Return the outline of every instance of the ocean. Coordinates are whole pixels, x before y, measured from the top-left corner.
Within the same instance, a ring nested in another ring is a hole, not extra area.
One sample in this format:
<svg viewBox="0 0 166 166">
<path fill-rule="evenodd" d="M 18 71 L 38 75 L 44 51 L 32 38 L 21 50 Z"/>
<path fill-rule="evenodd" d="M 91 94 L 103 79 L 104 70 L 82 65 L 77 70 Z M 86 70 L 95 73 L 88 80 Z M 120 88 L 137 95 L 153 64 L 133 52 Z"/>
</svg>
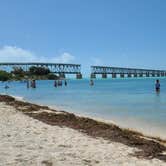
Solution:
<svg viewBox="0 0 166 166">
<path fill-rule="evenodd" d="M 93 117 L 100 119 L 104 119 L 115 123 L 122 127 L 133 129 L 144 133 L 148 135 L 158 136 L 162 138 L 166 139 L 166 78 L 159 78 L 161 85 L 161 89 L 160 93 L 156 93 L 154 86 L 155 86 L 155 80 L 158 78 L 119 78 L 113 79 L 110 78 L 106 79 L 98 79 L 94 80 L 94 86 L 89 86 L 89 79 L 75 80 L 77 79 L 68 79 L 67 82 L 69 85 L 55 88 L 54 86 L 54 81 L 37 81 L 37 88 L 35 89 L 27 88 L 25 83 L 17 81 L 13 82 L 7 83 L 10 88 L 6 90 L 4 89 L 5 83 L 0 82 L 0 93 L 16 96 L 18 96 L 27 101 L 39 104 L 51 106 L 57 108 L 57 109 L 75 113 L 81 115 Z"/>
</svg>

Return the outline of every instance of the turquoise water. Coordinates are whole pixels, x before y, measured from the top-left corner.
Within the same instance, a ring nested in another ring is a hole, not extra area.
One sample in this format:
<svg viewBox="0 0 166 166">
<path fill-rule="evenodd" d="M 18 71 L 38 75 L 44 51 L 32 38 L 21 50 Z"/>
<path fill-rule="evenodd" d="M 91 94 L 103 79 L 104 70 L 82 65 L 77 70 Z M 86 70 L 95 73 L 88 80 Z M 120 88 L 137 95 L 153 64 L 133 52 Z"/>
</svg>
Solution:
<svg viewBox="0 0 166 166">
<path fill-rule="evenodd" d="M 5 93 L 16 96 L 20 96 L 24 99 L 31 102 L 46 105 L 58 107 L 60 110 L 64 110 L 80 114 L 104 119 L 111 120 L 117 123 L 123 127 L 131 128 L 146 132 L 148 134 L 150 134 L 165 137 L 166 139 L 166 96 L 166 78 L 160 78 L 161 85 L 161 89 L 160 93 L 156 93 L 154 89 L 155 79 L 157 78 L 140 78 L 122 79 L 119 78 L 115 79 L 99 79 L 94 81 L 95 85 L 93 87 L 89 86 L 89 79 L 77 80 L 68 80 L 68 86 L 59 87 L 57 88 L 53 87 L 53 81 L 37 81 L 37 89 L 26 89 L 26 83 L 14 82 L 7 83 L 10 87 L 6 92 L 4 89 L 5 83 L 0 83 L 0 93 Z"/>
</svg>

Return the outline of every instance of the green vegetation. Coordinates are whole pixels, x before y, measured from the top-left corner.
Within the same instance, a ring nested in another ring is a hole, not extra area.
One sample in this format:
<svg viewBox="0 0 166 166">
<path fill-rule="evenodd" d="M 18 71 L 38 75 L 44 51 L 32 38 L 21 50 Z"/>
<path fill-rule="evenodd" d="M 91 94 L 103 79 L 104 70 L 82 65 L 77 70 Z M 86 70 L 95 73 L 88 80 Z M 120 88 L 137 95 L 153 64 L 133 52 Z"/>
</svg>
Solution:
<svg viewBox="0 0 166 166">
<path fill-rule="evenodd" d="M 7 81 L 11 79 L 12 79 L 12 74 L 5 71 L 2 71 L 1 69 L 0 74 L 0 81 Z"/>
<path fill-rule="evenodd" d="M 14 67 L 12 71 L 10 73 L 5 71 L 1 71 L 0 69 L 0 81 L 17 80 L 24 80 L 28 78 L 33 79 L 51 80 L 59 79 L 60 78 L 56 75 L 50 72 L 49 68 L 43 67 L 41 67 L 31 66 L 28 71 L 24 71 L 22 68 L 18 67 Z"/>
<path fill-rule="evenodd" d="M 29 68 L 29 74 L 32 75 L 47 75 L 51 72 L 50 71 L 48 68 L 42 67 L 37 67 L 33 66 Z"/>
<path fill-rule="evenodd" d="M 12 74 L 17 75 L 21 77 L 22 77 L 27 73 L 20 67 L 15 67 L 14 66 L 13 71 L 11 71 Z"/>
<path fill-rule="evenodd" d="M 49 73 L 47 77 L 48 79 L 49 80 L 53 80 L 58 79 L 60 78 L 56 75 L 51 73 Z"/>
</svg>

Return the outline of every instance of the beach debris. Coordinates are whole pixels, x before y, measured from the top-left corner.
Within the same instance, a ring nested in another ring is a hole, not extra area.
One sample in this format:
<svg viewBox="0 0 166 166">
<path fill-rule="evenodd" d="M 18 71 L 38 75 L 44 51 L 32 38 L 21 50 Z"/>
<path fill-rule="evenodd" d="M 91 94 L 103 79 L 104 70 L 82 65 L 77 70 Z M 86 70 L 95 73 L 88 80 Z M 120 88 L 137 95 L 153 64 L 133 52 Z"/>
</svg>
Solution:
<svg viewBox="0 0 166 166">
<path fill-rule="evenodd" d="M 46 166 L 53 166 L 53 163 L 47 160 L 42 161 L 42 165 L 43 164 Z"/>
</svg>

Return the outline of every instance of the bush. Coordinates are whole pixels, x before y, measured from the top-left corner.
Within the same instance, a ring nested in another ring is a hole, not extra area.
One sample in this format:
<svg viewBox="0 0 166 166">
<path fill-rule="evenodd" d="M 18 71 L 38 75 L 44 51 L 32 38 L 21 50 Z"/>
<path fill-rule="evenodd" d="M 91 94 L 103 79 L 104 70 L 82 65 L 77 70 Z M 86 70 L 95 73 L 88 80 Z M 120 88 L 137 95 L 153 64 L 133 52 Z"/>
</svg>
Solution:
<svg viewBox="0 0 166 166">
<path fill-rule="evenodd" d="M 57 75 L 53 74 L 50 73 L 47 77 L 49 80 L 54 80 L 59 78 Z"/>
<path fill-rule="evenodd" d="M 12 77 L 13 76 L 9 73 L 5 71 L 2 71 L 1 69 L 0 74 L 0 81 L 7 81 L 11 79 Z"/>
<path fill-rule="evenodd" d="M 11 70 L 11 73 L 20 77 L 25 77 L 23 76 L 27 73 L 20 67 L 15 67 L 14 67 L 12 72 Z"/>
<path fill-rule="evenodd" d="M 46 75 L 50 73 L 50 70 L 48 68 L 44 67 L 37 67 L 33 66 L 29 68 L 29 73 L 32 75 Z"/>
</svg>

